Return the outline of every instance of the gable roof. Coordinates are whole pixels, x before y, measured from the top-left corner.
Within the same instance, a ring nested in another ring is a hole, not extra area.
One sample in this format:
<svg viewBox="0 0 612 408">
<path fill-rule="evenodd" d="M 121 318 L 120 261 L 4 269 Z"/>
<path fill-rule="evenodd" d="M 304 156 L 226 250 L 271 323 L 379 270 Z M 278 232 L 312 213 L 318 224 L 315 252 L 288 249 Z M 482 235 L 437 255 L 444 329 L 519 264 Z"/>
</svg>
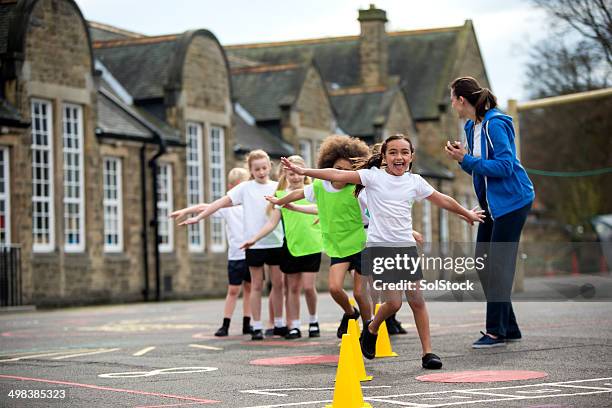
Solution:
<svg viewBox="0 0 612 408">
<path fill-rule="evenodd" d="M 456 57 L 458 35 L 471 24 L 467 22 L 463 26 L 424 30 L 404 31 L 387 33 L 389 57 L 388 65 L 389 75 L 401 77 L 401 85 L 414 118 L 420 120 L 436 118 L 439 114 L 438 104 L 443 100 L 446 86 L 452 79 L 450 69 Z M 343 87 L 360 85 L 360 77 L 359 36 L 340 37 L 270 43 L 225 46 L 229 55 L 260 61 L 269 64 L 281 64 L 303 62 L 314 59 L 325 82 Z"/>
<path fill-rule="evenodd" d="M 239 114 L 234 115 L 235 133 L 235 139 L 236 143 L 233 150 L 237 153 L 246 153 L 255 149 L 262 149 L 273 157 L 289 156 L 294 153 L 294 148 L 281 139 L 265 129 L 257 126 L 248 124 Z"/>
<path fill-rule="evenodd" d="M 97 58 L 111 71 L 113 75 L 135 99 L 141 99 L 164 98 L 164 85 L 168 76 L 168 72 L 175 52 L 177 36 L 150 37 L 132 40 L 99 41 L 94 43 L 94 52 Z"/>
<path fill-rule="evenodd" d="M 148 112 L 144 109 L 137 106 L 131 105 L 122 100 L 120 96 L 116 94 L 112 86 L 102 77 L 98 91 L 97 122 L 97 134 L 101 136 L 115 137 L 140 140 L 147 142 L 152 141 L 156 133 L 158 135 L 169 144 L 178 145 L 182 144 L 180 132 L 163 121 Z"/>
<path fill-rule="evenodd" d="M 142 34 L 133 32 L 109 25 L 93 21 L 87 21 L 90 34 L 92 41 L 102 41 L 122 39 L 135 38 L 141 38 L 146 37 Z"/>
<path fill-rule="evenodd" d="M 390 88 L 382 87 L 373 87 L 369 88 L 361 87 L 345 88 L 339 92 L 330 91 L 330 99 L 336 114 L 339 127 L 352 136 L 365 137 L 375 136 L 375 125 L 385 125 L 393 101 L 399 90 L 397 87 Z"/>
<path fill-rule="evenodd" d="M 280 105 L 293 105 L 296 101 L 303 84 L 308 67 L 300 64 L 271 65 L 237 68 L 231 71 L 232 86 L 235 99 L 258 121 L 280 120 L 281 112 Z"/>
</svg>

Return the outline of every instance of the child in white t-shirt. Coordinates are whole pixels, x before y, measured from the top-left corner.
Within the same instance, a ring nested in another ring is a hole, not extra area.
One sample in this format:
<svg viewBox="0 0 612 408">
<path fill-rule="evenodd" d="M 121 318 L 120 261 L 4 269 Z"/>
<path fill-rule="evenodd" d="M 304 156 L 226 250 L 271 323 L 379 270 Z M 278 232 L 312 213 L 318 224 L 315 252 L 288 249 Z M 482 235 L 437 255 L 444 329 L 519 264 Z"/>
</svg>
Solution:
<svg viewBox="0 0 612 408">
<path fill-rule="evenodd" d="M 252 179 L 240 184 L 230 191 L 223 197 L 213 202 L 197 216 L 189 219 L 178 225 L 194 224 L 213 214 L 221 208 L 242 204 L 244 213 L 244 237 L 252 237 L 267 223 L 268 219 L 266 212 L 267 202 L 264 196 L 274 194 L 277 187 L 277 182 L 270 180 L 269 177 L 272 167 L 268 154 L 262 150 L 254 150 L 247 155 L 247 166 Z M 270 297 L 274 314 L 274 334 L 284 336 L 289 332 L 283 320 L 283 283 L 279 263 L 282 257 L 283 231 L 280 224 L 277 228 L 246 251 L 246 260 L 251 276 L 251 309 L 253 317 L 253 324 L 252 340 L 263 340 L 263 327 L 261 319 L 261 303 L 264 275 L 264 264 L 268 264 L 272 286 Z"/>
<path fill-rule="evenodd" d="M 355 194 L 358 196 L 362 188 L 366 188 L 368 210 L 370 217 L 366 244 L 368 251 L 377 246 L 397 247 L 399 251 L 407 253 L 411 257 L 418 257 L 415 238 L 412 233 L 411 207 L 414 201 L 427 199 L 440 207 L 458 214 L 470 223 L 483 221 L 482 211 L 467 210 L 450 197 L 438 192 L 420 176 L 410 173 L 414 150 L 411 141 L 403 135 L 394 135 L 385 140 L 382 145 L 380 154 L 372 155 L 368 161 L 362 164 L 361 169 L 357 171 L 349 171 L 334 169 L 304 169 L 281 158 L 284 167 L 297 173 L 320 179 L 357 184 Z M 429 319 L 424 299 L 417 283 L 415 290 L 406 291 L 415 319 L 423 349 L 422 364 L 424 368 L 440 368 L 442 364 L 440 358 L 431 352 L 431 342 L 429 330 Z M 383 321 L 400 309 L 402 302 L 402 292 L 398 290 L 385 290 L 386 299 L 372 321 L 365 325 L 360 343 L 364 357 L 370 359 L 374 358 L 378 330 Z M 411 276 L 401 276 L 412 280 L 417 280 L 423 277 L 420 268 Z M 383 168 L 383 159 L 386 164 Z"/>
<path fill-rule="evenodd" d="M 244 238 L 243 208 L 240 204 L 232 207 L 222 208 L 212 217 L 224 219 L 228 244 L 228 285 L 224 308 L 224 316 L 222 326 L 215 332 L 215 336 L 223 337 L 228 335 L 232 316 L 242 287 L 243 293 L 243 323 L 242 334 L 252 334 L 250 303 L 251 281 L 249 269 L 246 263 L 244 250 L 240 249 L 240 245 Z M 233 168 L 228 174 L 228 190 L 249 179 L 249 172 L 244 168 Z M 180 222 L 184 216 L 195 213 L 200 213 L 210 205 L 203 203 L 173 212 L 169 216 Z"/>
</svg>

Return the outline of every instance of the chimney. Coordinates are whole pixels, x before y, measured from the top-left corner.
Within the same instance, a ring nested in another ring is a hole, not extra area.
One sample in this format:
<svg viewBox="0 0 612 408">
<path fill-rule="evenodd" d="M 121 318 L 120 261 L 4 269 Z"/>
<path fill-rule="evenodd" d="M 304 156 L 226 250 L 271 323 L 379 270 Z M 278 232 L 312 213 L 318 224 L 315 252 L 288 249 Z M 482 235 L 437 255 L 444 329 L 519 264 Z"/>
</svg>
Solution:
<svg viewBox="0 0 612 408">
<path fill-rule="evenodd" d="M 385 11 L 381 9 L 377 9 L 374 4 L 370 4 L 369 9 L 363 10 L 359 10 L 359 19 L 361 31 L 360 36 L 360 62 L 361 84 L 367 86 L 371 86 L 386 85 L 388 76 L 388 55 L 387 38 L 385 24 L 387 20 Z"/>
</svg>

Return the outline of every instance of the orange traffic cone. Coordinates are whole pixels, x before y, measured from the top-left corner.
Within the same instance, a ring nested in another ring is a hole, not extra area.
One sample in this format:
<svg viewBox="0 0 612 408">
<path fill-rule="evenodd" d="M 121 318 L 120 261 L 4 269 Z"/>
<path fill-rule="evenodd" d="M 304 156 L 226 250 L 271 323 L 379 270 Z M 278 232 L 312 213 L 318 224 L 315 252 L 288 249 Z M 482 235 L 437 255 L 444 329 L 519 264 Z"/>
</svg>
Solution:
<svg viewBox="0 0 612 408">
<path fill-rule="evenodd" d="M 364 402 L 359 379 L 358 379 L 354 360 L 354 355 L 351 337 L 349 334 L 343 334 L 338 365 L 336 376 L 334 392 L 332 404 L 324 406 L 327 408 L 371 408 L 370 404 Z"/>
<path fill-rule="evenodd" d="M 357 323 L 355 319 L 350 319 L 348 326 L 348 333 L 351 337 L 351 341 L 354 357 L 355 364 L 355 368 L 357 372 L 357 376 L 360 382 L 371 381 L 373 377 L 367 375 L 359 342 L 358 327 Z"/>
<path fill-rule="evenodd" d="M 376 350 L 375 357 L 378 358 L 391 357 L 395 357 L 399 355 L 391 350 L 392 348 L 388 331 L 386 326 L 386 322 L 384 320 L 380 326 L 378 331 L 378 335 L 376 345 Z M 377 304 L 375 309 L 375 313 L 377 313 L 381 305 L 382 304 Z"/>
</svg>

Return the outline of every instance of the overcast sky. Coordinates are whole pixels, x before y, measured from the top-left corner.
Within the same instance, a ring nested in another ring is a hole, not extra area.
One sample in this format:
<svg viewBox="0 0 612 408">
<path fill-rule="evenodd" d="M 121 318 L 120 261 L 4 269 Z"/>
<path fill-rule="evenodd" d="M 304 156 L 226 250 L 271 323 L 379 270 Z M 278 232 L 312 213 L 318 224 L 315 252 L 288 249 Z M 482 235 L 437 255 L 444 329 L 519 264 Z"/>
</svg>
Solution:
<svg viewBox="0 0 612 408">
<path fill-rule="evenodd" d="M 76 0 L 86 19 L 108 24 L 147 35 L 156 35 L 182 32 L 190 29 L 205 28 L 213 32 L 223 45 L 260 42 L 279 41 L 359 34 L 359 24 L 356 19 L 358 9 L 368 7 L 371 2 L 354 0 L 310 0 L 306 1 L 274 0 Z M 432 0 L 424 1 L 402 0 L 377 0 L 376 6 L 387 11 L 387 31 L 394 31 L 462 25 L 466 19 L 472 19 L 494 93 L 498 96 L 501 105 L 505 106 L 509 97 L 525 101 L 523 66 L 525 62 L 529 44 L 534 42 L 546 34 L 545 16 L 541 11 L 533 9 L 527 0 Z"/>
</svg>

